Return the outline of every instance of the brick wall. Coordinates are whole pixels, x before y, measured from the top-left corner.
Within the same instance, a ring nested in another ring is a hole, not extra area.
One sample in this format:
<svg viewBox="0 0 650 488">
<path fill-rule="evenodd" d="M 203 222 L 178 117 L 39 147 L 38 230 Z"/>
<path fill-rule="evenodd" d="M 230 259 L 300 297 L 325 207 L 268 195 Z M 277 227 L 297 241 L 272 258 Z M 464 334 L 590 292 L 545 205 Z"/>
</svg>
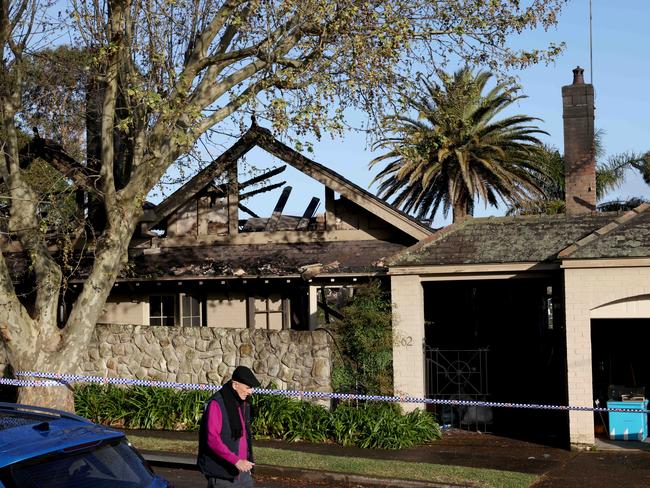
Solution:
<svg viewBox="0 0 650 488">
<path fill-rule="evenodd" d="M 419 275 L 411 276 L 391 276 L 391 288 L 393 308 L 393 352 L 394 390 L 396 395 L 405 395 L 419 397 L 425 397 L 424 359 L 423 349 L 424 345 L 424 314 L 423 291 Z M 423 406 L 419 404 L 408 403 L 401 405 L 406 412 Z"/>
<path fill-rule="evenodd" d="M 567 351 L 567 364 L 569 405 L 593 407 L 591 339 L 591 318 L 638 318 L 640 310 L 644 310 L 650 291 L 650 267 L 611 267 L 609 268 L 565 269 L 565 296 Z M 594 444 L 594 431 L 593 412 L 570 412 L 570 437 L 572 445 L 578 447 Z M 625 300 L 627 305 L 623 307 L 611 302 Z"/>
<path fill-rule="evenodd" d="M 574 84 L 562 87 L 564 130 L 565 188 L 567 214 L 579 214 L 594 211 L 596 207 L 596 188 L 594 142 L 594 90 L 592 85 L 583 83 L 581 69 L 577 68 L 574 72 Z"/>
</svg>

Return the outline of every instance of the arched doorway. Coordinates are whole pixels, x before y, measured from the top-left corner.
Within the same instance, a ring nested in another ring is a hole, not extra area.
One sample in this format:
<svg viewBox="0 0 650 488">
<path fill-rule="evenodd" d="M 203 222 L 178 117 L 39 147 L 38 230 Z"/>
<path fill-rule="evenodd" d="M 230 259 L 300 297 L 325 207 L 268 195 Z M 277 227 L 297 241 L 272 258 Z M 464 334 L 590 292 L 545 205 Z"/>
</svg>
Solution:
<svg viewBox="0 0 650 488">
<path fill-rule="evenodd" d="M 604 407 L 608 400 L 620 401 L 623 395 L 646 399 L 650 394 L 650 361 L 648 361 L 648 349 L 650 345 L 650 294 L 622 299 L 593 309 L 591 315 L 592 364 L 593 391 L 594 401 Z M 607 437 L 610 430 L 609 419 L 607 415 L 596 414 L 594 417 L 596 437 Z"/>
</svg>

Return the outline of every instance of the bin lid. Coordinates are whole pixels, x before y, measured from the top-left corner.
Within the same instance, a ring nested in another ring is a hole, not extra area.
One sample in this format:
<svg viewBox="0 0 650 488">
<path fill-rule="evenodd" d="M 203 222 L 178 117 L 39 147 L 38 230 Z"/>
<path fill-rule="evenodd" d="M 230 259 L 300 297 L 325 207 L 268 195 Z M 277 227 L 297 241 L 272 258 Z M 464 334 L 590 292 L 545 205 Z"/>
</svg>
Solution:
<svg viewBox="0 0 650 488">
<path fill-rule="evenodd" d="M 639 387 L 635 386 L 615 385 L 610 385 L 608 388 L 608 399 L 616 401 L 642 401 L 645 397 L 645 387 L 641 386 Z"/>
</svg>

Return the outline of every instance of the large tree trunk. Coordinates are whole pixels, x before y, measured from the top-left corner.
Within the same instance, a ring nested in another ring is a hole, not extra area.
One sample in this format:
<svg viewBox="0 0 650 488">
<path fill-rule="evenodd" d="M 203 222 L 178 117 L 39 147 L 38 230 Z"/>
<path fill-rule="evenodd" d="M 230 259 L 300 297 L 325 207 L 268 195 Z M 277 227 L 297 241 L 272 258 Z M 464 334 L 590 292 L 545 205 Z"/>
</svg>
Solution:
<svg viewBox="0 0 650 488">
<path fill-rule="evenodd" d="M 21 380 L 32 380 L 41 381 L 51 379 L 56 381 L 55 374 L 73 374 L 78 373 L 81 362 L 87 348 L 87 344 L 70 344 L 65 348 L 49 352 L 38 334 L 36 340 L 24 341 L 20 338 L 6 342 L 8 358 L 14 373 L 23 372 L 49 373 L 53 376 L 49 378 L 24 376 L 17 376 Z M 48 386 L 18 387 L 18 403 L 59 409 L 71 412 L 75 411 L 72 385 L 61 382 L 59 386 Z M 92 325 L 88 323 L 88 328 L 92 330 Z"/>
<path fill-rule="evenodd" d="M 127 253 L 129 240 L 142 209 L 131 203 L 119 203 L 113 207 L 109 224 L 94 250 L 94 263 L 81 292 L 75 301 L 66 324 L 62 329 L 57 326 L 55 313 L 40 314 L 36 318 L 32 318 L 25 307 L 15 299 L 9 302 L 9 307 L 0 307 L 0 335 L 5 341 L 9 363 L 15 372 L 33 372 L 57 374 L 78 374 L 85 358 L 88 345 L 93 335 L 93 330 Z M 19 387 L 19 401 L 23 403 L 65 410 L 74 412 L 74 401 L 72 391 L 68 386 Z M 0 293 L 5 289 L 8 295 L 12 289 L 10 276 L 0 253 Z M 54 293 L 53 302 L 58 302 L 58 294 Z M 43 379 L 22 376 L 18 379 Z"/>
<path fill-rule="evenodd" d="M 49 408 L 55 408 L 74 413 L 75 409 L 73 391 L 71 387 L 69 385 L 56 387 L 20 387 L 18 391 L 18 403 L 29 405 L 45 406 Z"/>
<path fill-rule="evenodd" d="M 42 347 L 42 341 L 38 340 L 23 343 L 23 347 L 17 347 L 21 340 L 17 339 L 16 341 L 12 340 L 6 343 L 9 361 L 15 373 L 22 372 L 35 372 L 57 374 L 70 373 L 74 374 L 78 371 L 74 362 L 70 361 L 65 350 L 49 353 L 44 351 Z M 59 386 L 18 387 L 18 403 L 54 408 L 74 412 L 74 400 L 72 387 L 61 382 Z M 17 379 L 43 381 L 49 378 L 21 376 Z M 79 348 L 85 352 L 86 346 Z"/>
</svg>

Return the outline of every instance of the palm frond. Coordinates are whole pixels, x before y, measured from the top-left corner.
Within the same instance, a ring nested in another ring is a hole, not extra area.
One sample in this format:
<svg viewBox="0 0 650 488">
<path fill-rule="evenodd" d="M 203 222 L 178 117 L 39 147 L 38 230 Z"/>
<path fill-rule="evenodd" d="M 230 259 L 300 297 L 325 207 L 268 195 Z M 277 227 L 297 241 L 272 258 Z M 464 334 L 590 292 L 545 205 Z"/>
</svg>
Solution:
<svg viewBox="0 0 650 488">
<path fill-rule="evenodd" d="M 418 114 L 416 118 L 399 114 L 388 118 L 385 125 L 393 134 L 377 142 L 373 148 L 388 150 L 370 162 L 370 166 L 385 165 L 373 181 L 379 183 L 379 195 L 406 211 L 413 211 L 420 217 L 432 218 L 440 208 L 445 214 L 453 207 L 455 216 L 472 215 L 475 199 L 480 198 L 487 204 L 496 206 L 500 200 L 511 203 L 543 194 L 547 187 L 553 187 L 554 176 L 545 174 L 545 166 L 539 160 L 543 154 L 538 136 L 546 133 L 536 126 L 537 118 L 519 115 L 495 119 L 502 111 L 523 96 L 515 93 L 518 87 L 511 87 L 498 83 L 483 94 L 492 77 L 491 73 L 483 71 L 475 73 L 467 66 L 451 74 L 439 72 L 439 81 L 419 77 L 420 93 L 407 99 L 405 112 Z"/>
</svg>

